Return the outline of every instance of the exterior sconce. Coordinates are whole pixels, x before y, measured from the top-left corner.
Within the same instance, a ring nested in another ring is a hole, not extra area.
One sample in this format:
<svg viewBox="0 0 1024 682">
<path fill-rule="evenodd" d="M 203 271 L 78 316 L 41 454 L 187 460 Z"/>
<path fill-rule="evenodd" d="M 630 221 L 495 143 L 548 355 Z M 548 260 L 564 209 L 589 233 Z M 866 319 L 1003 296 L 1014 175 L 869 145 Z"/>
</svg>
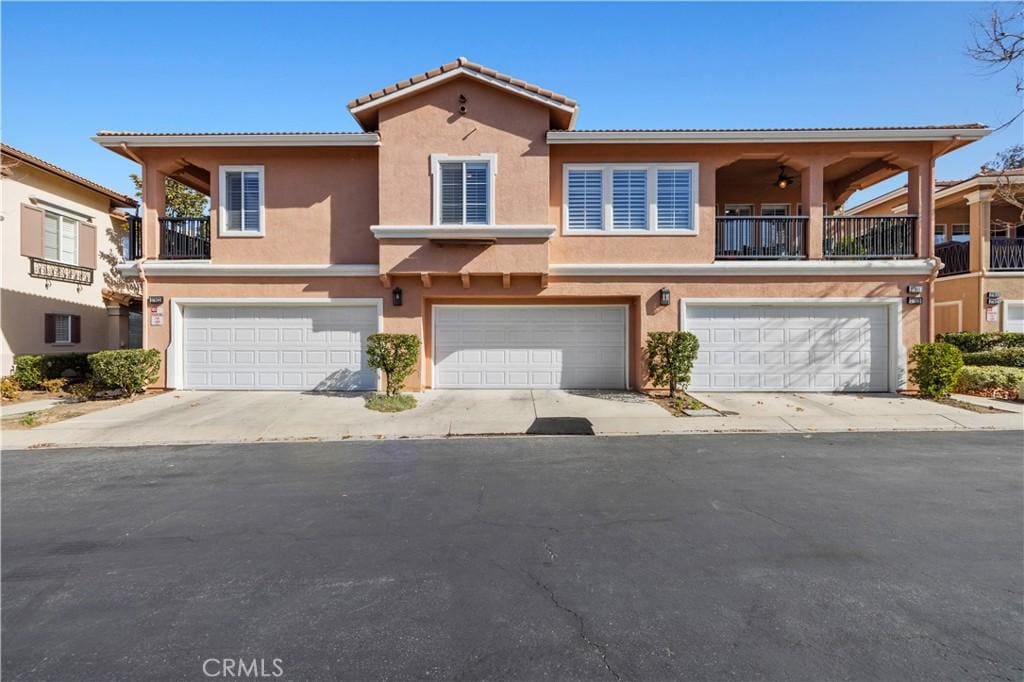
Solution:
<svg viewBox="0 0 1024 682">
<path fill-rule="evenodd" d="M 662 288 L 659 293 L 659 301 L 661 306 L 668 306 L 670 303 L 670 290 L 667 288 Z"/>
<path fill-rule="evenodd" d="M 398 307 L 402 305 L 402 288 L 395 286 L 392 291 L 392 302 L 394 306 Z"/>
</svg>

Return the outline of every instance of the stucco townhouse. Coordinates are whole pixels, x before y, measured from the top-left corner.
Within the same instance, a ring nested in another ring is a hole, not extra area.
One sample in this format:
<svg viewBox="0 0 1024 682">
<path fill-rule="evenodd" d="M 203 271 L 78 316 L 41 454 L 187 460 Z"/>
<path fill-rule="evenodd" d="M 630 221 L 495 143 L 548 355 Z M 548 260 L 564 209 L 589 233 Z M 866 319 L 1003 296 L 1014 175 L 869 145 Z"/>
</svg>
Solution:
<svg viewBox="0 0 1024 682">
<path fill-rule="evenodd" d="M 989 133 L 981 124 L 878 128 L 703 130 L 578 130 L 578 104 L 562 95 L 461 58 L 354 100 L 348 106 L 362 133 L 98 133 L 97 143 L 140 164 L 145 178 L 140 257 L 124 269 L 142 281 L 145 306 L 144 344 L 165 354 L 161 386 L 202 389 L 373 389 L 379 381 L 363 355 L 367 335 L 380 331 L 416 334 L 425 349 L 410 388 L 641 388 L 647 384 L 642 347 L 650 331 L 687 329 L 701 340 L 692 386 L 712 390 L 883 391 L 903 386 L 907 348 L 931 336 L 935 322 L 928 282 L 938 267 L 933 248 L 934 159 Z M 841 217 L 835 211 L 854 191 L 907 171 L 907 215 Z M 212 197 L 209 219 L 171 219 L 163 216 L 165 177 L 172 177 Z"/>
<path fill-rule="evenodd" d="M 933 283 L 935 333 L 966 331 L 986 332 L 1003 331 L 1024 332 L 1024 224 L 1019 207 L 1013 205 L 1014 198 L 1024 195 L 1024 168 L 1005 171 L 982 171 L 966 179 L 937 181 L 935 194 L 934 251 L 943 266 Z M 849 214 L 905 215 L 908 210 L 906 188 L 900 188 L 850 209 Z"/>
<path fill-rule="evenodd" d="M 122 259 L 121 249 L 132 217 L 124 210 L 136 208 L 136 200 L 5 143 L 0 147 L 2 210 L 2 274 L 0 290 L 0 330 L 3 336 L 0 351 L 0 374 L 9 374 L 15 355 L 91 351 L 128 347 L 141 344 L 141 310 L 132 286 L 114 269 Z"/>
</svg>

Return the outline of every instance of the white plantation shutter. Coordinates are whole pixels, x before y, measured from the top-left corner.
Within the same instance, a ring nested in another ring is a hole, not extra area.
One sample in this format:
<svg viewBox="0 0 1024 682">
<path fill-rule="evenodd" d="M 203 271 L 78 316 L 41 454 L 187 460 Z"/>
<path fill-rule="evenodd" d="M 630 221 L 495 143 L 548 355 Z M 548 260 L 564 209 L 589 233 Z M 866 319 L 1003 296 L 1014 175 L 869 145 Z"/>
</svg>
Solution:
<svg viewBox="0 0 1024 682">
<path fill-rule="evenodd" d="M 488 224 L 490 220 L 490 166 L 488 162 L 440 162 L 440 223 L 456 225 L 477 224 Z"/>
<path fill-rule="evenodd" d="M 242 230 L 242 173 L 237 171 L 230 171 L 225 174 L 226 184 L 225 193 L 226 199 L 225 203 L 226 211 L 226 229 L 231 230 Z"/>
<path fill-rule="evenodd" d="M 567 184 L 568 228 L 575 230 L 601 230 L 603 221 L 603 186 L 601 170 L 569 170 Z"/>
<path fill-rule="evenodd" d="M 261 228 L 261 175 L 259 171 L 251 170 L 238 170 L 236 171 L 226 171 L 224 175 L 226 185 L 224 189 L 226 222 L 225 229 L 232 231 L 259 232 Z"/>
<path fill-rule="evenodd" d="M 692 172 L 688 170 L 670 170 L 657 170 L 657 227 L 663 229 L 691 229 L 693 224 L 692 219 Z"/>
<path fill-rule="evenodd" d="M 642 169 L 638 170 L 617 170 L 612 170 L 612 203 L 613 229 L 647 229 L 647 171 Z"/>
<path fill-rule="evenodd" d="M 247 231 L 258 231 L 261 229 L 260 220 L 260 182 L 259 173 L 248 171 L 243 173 L 243 229 Z"/>
</svg>

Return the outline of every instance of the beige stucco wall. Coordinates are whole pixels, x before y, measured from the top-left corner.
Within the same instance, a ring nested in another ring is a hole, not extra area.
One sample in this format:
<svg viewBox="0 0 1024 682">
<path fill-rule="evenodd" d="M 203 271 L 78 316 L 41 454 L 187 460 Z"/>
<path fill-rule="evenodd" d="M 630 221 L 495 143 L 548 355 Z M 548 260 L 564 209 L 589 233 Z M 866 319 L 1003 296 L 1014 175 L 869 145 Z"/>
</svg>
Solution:
<svg viewBox="0 0 1024 682">
<path fill-rule="evenodd" d="M 111 218 L 109 198 L 22 162 L 11 162 L 8 175 L 0 178 L 0 192 L 2 199 L 0 230 L 2 241 L 2 285 L 0 289 L 0 329 L 3 335 L 0 350 L 0 375 L 8 375 L 15 354 L 81 351 L 88 352 L 108 348 L 108 319 L 101 292 L 104 287 L 111 288 L 121 282 L 111 267 L 119 258 L 119 242 L 125 228 L 124 222 Z M 29 277 L 29 259 L 21 254 L 20 234 L 21 204 L 28 204 L 33 196 L 76 212 L 91 216 L 96 227 L 97 265 L 92 285 L 84 286 Z M 45 344 L 44 339 L 44 316 L 47 312 L 81 315 L 81 343 L 73 345 Z"/>
</svg>

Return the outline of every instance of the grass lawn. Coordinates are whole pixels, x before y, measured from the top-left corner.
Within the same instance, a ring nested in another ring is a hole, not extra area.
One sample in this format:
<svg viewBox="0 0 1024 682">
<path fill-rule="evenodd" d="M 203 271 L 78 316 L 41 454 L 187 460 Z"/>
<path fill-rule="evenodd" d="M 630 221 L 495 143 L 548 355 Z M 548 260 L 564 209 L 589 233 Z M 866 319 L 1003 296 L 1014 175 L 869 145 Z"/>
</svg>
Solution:
<svg viewBox="0 0 1024 682">
<path fill-rule="evenodd" d="M 408 410 L 413 408 L 417 405 L 417 401 L 413 396 L 406 394 L 401 394 L 390 396 L 383 394 L 376 394 L 366 397 L 366 408 L 380 412 L 399 412 Z"/>
</svg>

